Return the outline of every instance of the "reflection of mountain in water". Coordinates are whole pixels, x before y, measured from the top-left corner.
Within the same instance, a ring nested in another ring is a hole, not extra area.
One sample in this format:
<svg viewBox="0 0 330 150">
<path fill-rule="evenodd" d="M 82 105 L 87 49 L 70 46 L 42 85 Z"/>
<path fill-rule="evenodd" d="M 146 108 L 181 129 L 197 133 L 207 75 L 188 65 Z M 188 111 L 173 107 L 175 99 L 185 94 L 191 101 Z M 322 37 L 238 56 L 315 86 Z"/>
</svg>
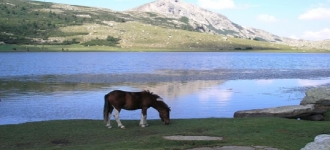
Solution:
<svg viewBox="0 0 330 150">
<path fill-rule="evenodd" d="M 187 95 L 194 93 L 200 92 L 202 90 L 206 88 L 215 86 L 223 83 L 225 81 L 219 80 L 195 80 L 197 81 L 181 82 L 167 82 L 149 83 L 141 85 L 137 85 L 137 87 L 142 89 L 149 90 L 154 93 L 159 95 L 165 98 L 175 98 L 180 96 Z"/>
<path fill-rule="evenodd" d="M 0 80 L 0 95 L 4 95 L 2 96 L 8 95 L 12 93 L 19 94 L 33 93 L 46 94 L 57 92 L 74 91 L 88 91 L 95 90 L 101 88 L 105 86 L 105 84 L 82 83 L 54 83 L 44 82 L 24 81 L 8 81 Z"/>
<path fill-rule="evenodd" d="M 89 92 L 103 90 L 109 89 L 109 92 L 116 89 L 131 91 L 137 91 L 148 90 L 154 93 L 159 95 L 164 98 L 176 98 L 180 96 L 193 94 L 198 93 L 210 87 L 213 87 L 223 83 L 225 81 L 219 80 L 198 80 L 186 81 L 154 82 L 147 82 L 143 83 L 131 82 L 107 83 L 100 83 L 66 82 L 62 82 L 28 81 L 6 80 L 0 80 L 0 95 L 5 96 L 5 95 L 33 93 L 44 94 L 73 91 L 84 91 Z"/>
</svg>

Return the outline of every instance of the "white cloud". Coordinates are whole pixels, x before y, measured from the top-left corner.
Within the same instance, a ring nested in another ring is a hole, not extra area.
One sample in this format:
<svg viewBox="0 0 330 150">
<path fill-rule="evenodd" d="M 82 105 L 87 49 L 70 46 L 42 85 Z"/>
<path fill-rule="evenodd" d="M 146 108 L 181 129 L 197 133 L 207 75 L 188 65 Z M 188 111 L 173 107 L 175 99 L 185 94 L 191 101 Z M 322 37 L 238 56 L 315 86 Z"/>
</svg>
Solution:
<svg viewBox="0 0 330 150">
<path fill-rule="evenodd" d="M 329 28 L 325 28 L 319 31 L 306 31 L 303 33 L 302 38 L 306 39 L 315 40 L 321 40 L 330 39 L 330 30 Z"/>
<path fill-rule="evenodd" d="M 317 20 L 330 19 L 330 9 L 328 8 L 314 8 L 316 9 L 312 9 L 299 16 L 299 19 L 304 20 Z"/>
<path fill-rule="evenodd" d="M 233 0 L 198 0 L 197 2 L 199 6 L 204 8 L 207 9 L 230 9 L 235 8 L 235 4 Z"/>
<path fill-rule="evenodd" d="M 257 20 L 264 22 L 273 23 L 273 22 L 277 22 L 279 20 L 277 19 L 273 16 L 266 14 L 261 14 L 257 16 Z"/>
<path fill-rule="evenodd" d="M 295 35 L 290 35 L 289 38 L 294 39 L 299 39 L 299 37 Z"/>
</svg>

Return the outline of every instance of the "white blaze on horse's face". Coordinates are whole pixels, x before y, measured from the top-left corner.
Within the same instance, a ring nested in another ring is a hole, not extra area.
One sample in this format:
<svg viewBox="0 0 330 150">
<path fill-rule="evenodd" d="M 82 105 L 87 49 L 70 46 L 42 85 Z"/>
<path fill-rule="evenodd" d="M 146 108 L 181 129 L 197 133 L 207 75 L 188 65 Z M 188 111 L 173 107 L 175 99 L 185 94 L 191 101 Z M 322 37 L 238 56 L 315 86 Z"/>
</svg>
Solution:
<svg viewBox="0 0 330 150">
<path fill-rule="evenodd" d="M 160 97 L 159 97 L 155 100 L 159 101 L 163 101 L 164 100 Z"/>
</svg>

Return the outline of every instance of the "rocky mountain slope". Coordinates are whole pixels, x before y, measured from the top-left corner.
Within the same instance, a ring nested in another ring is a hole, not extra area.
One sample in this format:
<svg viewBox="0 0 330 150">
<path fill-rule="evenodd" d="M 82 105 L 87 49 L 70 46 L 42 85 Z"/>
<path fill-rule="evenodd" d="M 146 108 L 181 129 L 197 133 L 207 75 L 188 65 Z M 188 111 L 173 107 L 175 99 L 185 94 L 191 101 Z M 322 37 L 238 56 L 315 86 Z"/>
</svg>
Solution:
<svg viewBox="0 0 330 150">
<path fill-rule="evenodd" d="M 236 37 L 249 39 L 253 39 L 262 41 L 277 42 L 281 42 L 282 38 L 265 31 L 253 28 L 246 28 L 232 22 L 225 16 L 193 5 L 185 2 L 181 0 L 158 0 L 141 6 L 128 11 L 151 12 L 162 14 L 170 18 L 187 18 L 190 25 L 202 32 L 206 32 Z"/>
<path fill-rule="evenodd" d="M 300 40 L 292 39 L 278 36 L 270 33 L 266 31 L 254 28 L 241 26 L 230 21 L 227 17 L 222 15 L 193 5 L 185 2 L 182 0 L 157 0 L 127 11 L 130 12 L 151 12 L 160 14 L 164 15 L 169 18 L 174 18 L 182 20 L 186 20 L 187 23 L 194 28 L 202 32 L 222 35 L 234 37 L 254 40 L 261 41 L 265 41 L 275 43 L 279 43 L 299 48 L 304 48 L 308 49 L 310 48 L 321 49 L 325 49 L 330 50 L 330 44 L 329 40 L 320 41 L 314 42 L 315 41 Z"/>
</svg>

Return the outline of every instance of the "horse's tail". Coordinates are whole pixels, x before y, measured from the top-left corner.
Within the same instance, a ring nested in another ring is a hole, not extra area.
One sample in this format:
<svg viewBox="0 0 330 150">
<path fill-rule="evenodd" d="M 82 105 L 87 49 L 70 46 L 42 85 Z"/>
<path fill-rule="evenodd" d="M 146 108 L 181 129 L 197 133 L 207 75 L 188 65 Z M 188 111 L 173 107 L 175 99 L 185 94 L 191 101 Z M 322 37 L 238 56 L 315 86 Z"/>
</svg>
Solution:
<svg viewBox="0 0 330 150">
<path fill-rule="evenodd" d="M 109 115 L 110 111 L 109 107 L 109 103 L 107 99 L 109 94 L 106 94 L 104 97 L 104 108 L 103 112 L 104 122 L 107 123 L 109 119 Z"/>
</svg>

